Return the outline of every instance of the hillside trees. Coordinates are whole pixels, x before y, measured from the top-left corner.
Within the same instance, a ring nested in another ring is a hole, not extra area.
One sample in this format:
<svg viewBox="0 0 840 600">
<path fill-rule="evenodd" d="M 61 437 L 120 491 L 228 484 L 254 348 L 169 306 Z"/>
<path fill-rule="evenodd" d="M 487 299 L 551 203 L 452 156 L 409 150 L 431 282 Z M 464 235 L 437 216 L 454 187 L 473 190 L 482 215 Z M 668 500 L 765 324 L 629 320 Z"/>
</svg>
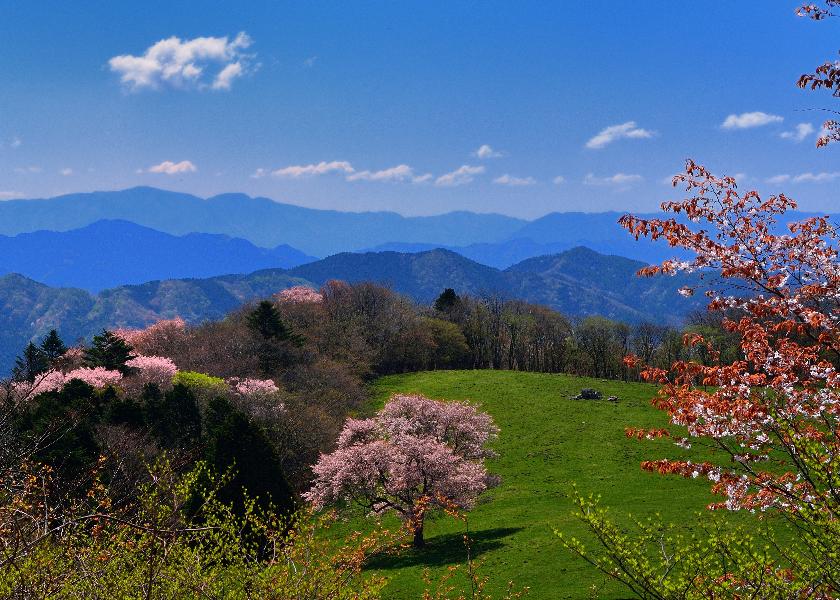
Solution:
<svg viewBox="0 0 840 600">
<path fill-rule="evenodd" d="M 487 445 L 499 433 L 490 416 L 465 403 L 436 401 L 417 395 L 395 395 L 375 417 L 361 420 L 348 419 L 339 437 L 336 451 L 322 456 L 313 469 L 316 477 L 312 489 L 303 496 L 317 507 L 356 503 L 374 514 L 395 511 L 413 532 L 413 544 L 417 549 L 424 545 L 423 533 L 425 513 L 432 508 L 470 508 L 477 498 L 493 481 L 485 469 L 484 460 L 494 455 Z"/>
</svg>

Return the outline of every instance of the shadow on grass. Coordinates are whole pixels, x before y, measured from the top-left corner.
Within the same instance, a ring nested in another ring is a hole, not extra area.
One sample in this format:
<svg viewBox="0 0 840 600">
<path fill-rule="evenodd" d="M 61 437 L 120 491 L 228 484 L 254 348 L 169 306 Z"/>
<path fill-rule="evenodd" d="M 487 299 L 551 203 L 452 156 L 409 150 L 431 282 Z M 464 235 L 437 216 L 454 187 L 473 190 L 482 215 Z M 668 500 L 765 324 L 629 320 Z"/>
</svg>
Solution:
<svg viewBox="0 0 840 600">
<path fill-rule="evenodd" d="M 420 550 L 409 548 L 395 550 L 393 554 L 386 554 L 375 557 L 367 564 L 368 568 L 384 570 L 397 569 L 414 566 L 433 567 L 465 562 L 467 555 L 462 532 L 435 536 L 426 540 L 426 547 Z M 500 548 L 505 545 L 502 540 L 522 530 L 522 528 L 494 528 L 471 532 L 471 555 L 473 559 L 488 551 Z"/>
</svg>

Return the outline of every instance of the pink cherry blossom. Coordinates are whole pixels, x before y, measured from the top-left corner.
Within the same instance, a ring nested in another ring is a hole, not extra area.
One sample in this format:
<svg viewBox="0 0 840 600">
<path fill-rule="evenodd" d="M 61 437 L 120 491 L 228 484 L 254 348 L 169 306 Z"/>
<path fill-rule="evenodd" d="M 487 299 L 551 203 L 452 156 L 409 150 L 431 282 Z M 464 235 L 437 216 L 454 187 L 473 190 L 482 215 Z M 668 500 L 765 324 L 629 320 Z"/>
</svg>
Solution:
<svg viewBox="0 0 840 600">
<path fill-rule="evenodd" d="M 319 303 L 323 302 L 323 295 L 317 291 L 309 287 L 299 285 L 283 290 L 275 295 L 278 302 L 295 304 L 302 303 Z"/>
<path fill-rule="evenodd" d="M 304 497 L 318 508 L 333 504 L 357 502 L 375 514 L 394 510 L 413 528 L 415 536 L 415 545 L 423 545 L 423 516 L 421 506 L 470 508 L 491 482 L 484 464 L 484 459 L 495 455 L 486 444 L 498 436 L 498 429 L 489 416 L 466 403 L 435 401 L 419 395 L 396 395 L 371 419 L 348 419 L 338 439 L 337 449 L 332 454 L 322 455 L 313 469 L 316 483 Z"/>
<path fill-rule="evenodd" d="M 129 394 L 134 395 L 141 393 L 143 388 L 147 384 L 156 384 L 163 392 L 172 388 L 172 381 L 177 371 L 177 367 L 173 361 L 166 357 L 140 355 L 126 362 L 127 366 L 136 371 L 124 379 L 124 388 Z"/>
<path fill-rule="evenodd" d="M 185 321 L 179 317 L 161 320 L 143 329 L 130 329 L 122 328 L 114 331 L 115 335 L 119 336 L 130 346 L 138 352 L 152 355 L 184 342 L 187 333 Z"/>
<path fill-rule="evenodd" d="M 37 376 L 33 382 L 24 381 L 12 383 L 11 391 L 13 399 L 18 402 L 33 398 L 37 395 L 60 390 L 64 385 L 66 380 L 65 376 L 61 371 L 51 370 L 47 372 Z"/>
<path fill-rule="evenodd" d="M 122 375 L 119 371 L 109 370 L 103 367 L 82 367 L 68 372 L 65 376 L 65 383 L 75 379 L 80 380 L 97 389 L 112 386 L 119 386 L 122 381 Z"/>
</svg>

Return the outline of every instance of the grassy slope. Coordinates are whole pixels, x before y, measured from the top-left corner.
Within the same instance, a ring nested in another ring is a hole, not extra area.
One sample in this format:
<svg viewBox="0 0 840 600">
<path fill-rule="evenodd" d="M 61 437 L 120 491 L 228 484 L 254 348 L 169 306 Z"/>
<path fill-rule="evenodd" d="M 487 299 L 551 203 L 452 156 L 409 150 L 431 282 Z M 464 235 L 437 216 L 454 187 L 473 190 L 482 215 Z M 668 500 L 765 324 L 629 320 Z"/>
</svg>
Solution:
<svg viewBox="0 0 840 600">
<path fill-rule="evenodd" d="M 478 402 L 494 417 L 502 432 L 495 446 L 500 456 L 489 463 L 490 470 L 502 476 L 502 485 L 486 494 L 468 518 L 483 573 L 491 576 L 491 589 L 497 590 L 509 581 L 532 588 L 527 598 L 588 598 L 594 585 L 602 598 L 625 598 L 629 595 L 565 550 L 553 532 L 554 528 L 586 540 L 586 532 L 574 518 L 568 494 L 574 482 L 582 493 L 596 493 L 617 518 L 660 515 L 667 521 L 689 520 L 711 500 L 707 482 L 654 475 L 640 471 L 639 464 L 644 459 L 688 457 L 689 453 L 664 440 L 652 442 L 629 440 L 624 435 L 624 426 L 665 426 L 666 416 L 648 405 L 655 389 L 651 386 L 553 375 L 490 371 L 427 372 L 381 378 L 373 388 L 379 404 L 394 392 L 419 392 L 431 397 Z M 372 567 L 391 579 L 386 598 L 420 598 L 423 589 L 422 572 L 429 567 L 433 576 L 441 576 L 448 566 L 463 561 L 462 525 L 444 516 L 427 524 L 428 549 L 420 553 L 408 550 L 398 556 L 381 559 Z M 592 387 L 620 398 L 620 402 L 570 400 L 582 387 Z M 701 458 L 696 450 L 691 457 Z"/>
</svg>

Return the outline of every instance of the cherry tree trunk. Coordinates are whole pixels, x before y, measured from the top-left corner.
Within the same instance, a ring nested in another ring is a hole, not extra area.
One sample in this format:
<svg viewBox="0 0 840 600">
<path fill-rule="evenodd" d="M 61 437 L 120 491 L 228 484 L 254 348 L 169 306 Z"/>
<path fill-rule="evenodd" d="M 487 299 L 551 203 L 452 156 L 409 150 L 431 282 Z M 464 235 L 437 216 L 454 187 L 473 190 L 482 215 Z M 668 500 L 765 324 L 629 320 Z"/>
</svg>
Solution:
<svg viewBox="0 0 840 600">
<path fill-rule="evenodd" d="M 425 547 L 424 530 L 424 520 L 422 516 L 421 516 L 414 519 L 412 523 L 413 529 L 413 547 L 417 549 L 423 548 Z"/>
</svg>

